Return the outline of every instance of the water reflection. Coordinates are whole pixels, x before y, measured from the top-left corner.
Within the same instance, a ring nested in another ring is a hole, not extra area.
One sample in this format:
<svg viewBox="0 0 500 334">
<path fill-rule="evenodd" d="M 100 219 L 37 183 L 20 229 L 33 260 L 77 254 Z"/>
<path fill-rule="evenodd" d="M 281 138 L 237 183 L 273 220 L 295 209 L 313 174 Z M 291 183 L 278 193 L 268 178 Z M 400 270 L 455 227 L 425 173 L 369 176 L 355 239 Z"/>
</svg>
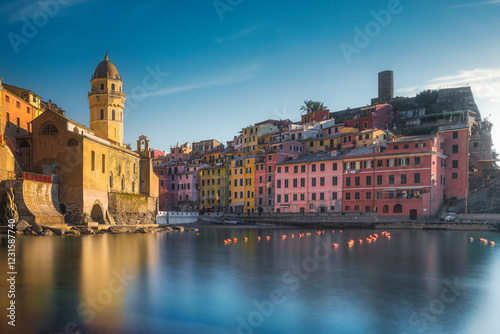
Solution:
<svg viewBox="0 0 500 334">
<path fill-rule="evenodd" d="M 208 230 L 201 233 L 177 233 L 146 235 L 109 235 L 57 238 L 21 237 L 17 239 L 17 333 L 68 333 L 80 327 L 85 333 L 239 333 L 325 333 L 473 333 L 480 329 L 483 333 L 496 332 L 495 314 L 500 298 L 500 288 L 496 283 L 500 277 L 500 248 L 467 241 L 470 236 L 500 241 L 498 234 L 473 232 L 393 231 L 391 240 L 380 238 L 376 242 L 346 247 L 347 240 L 367 237 L 372 231 L 346 231 L 302 238 L 296 237 L 303 230 Z M 443 290 L 458 281 L 460 288 L 453 302 L 443 302 Z M 240 241 L 225 247 L 221 240 L 236 236 Z M 0 325 L 3 334 L 12 332 L 4 320 Z M 2 251 L 7 247 L 6 238 L 0 238 Z M 6 307 L 5 293 L 0 298 L 2 309 Z M 6 252 L 1 252 L 0 261 L 6 264 Z M 331 242 L 339 243 L 340 247 L 333 252 Z M 2 279 L 0 287 L 4 292 L 7 286 Z M 287 233 L 288 238 L 282 241 L 279 235 Z M 270 241 L 265 240 L 266 235 L 272 236 Z"/>
</svg>

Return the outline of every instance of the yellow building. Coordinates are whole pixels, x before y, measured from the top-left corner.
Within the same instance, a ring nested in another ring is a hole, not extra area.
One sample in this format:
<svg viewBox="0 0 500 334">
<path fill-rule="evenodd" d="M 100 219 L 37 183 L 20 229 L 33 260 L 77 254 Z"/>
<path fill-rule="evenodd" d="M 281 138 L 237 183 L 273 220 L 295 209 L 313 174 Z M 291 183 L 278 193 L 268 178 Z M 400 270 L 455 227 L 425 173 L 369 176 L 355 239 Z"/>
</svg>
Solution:
<svg viewBox="0 0 500 334">
<path fill-rule="evenodd" d="M 254 182 L 255 178 L 255 163 L 256 155 L 248 155 L 246 156 L 238 157 L 230 162 L 229 183 L 229 196 L 230 200 L 229 205 L 229 212 L 235 212 L 239 213 L 248 212 L 252 213 L 255 212 L 255 186 Z"/>
<path fill-rule="evenodd" d="M 256 150 L 258 143 L 258 136 L 259 126 L 250 126 L 243 129 L 242 130 L 242 136 L 243 141 L 242 148 L 243 152 L 253 152 Z"/>
<path fill-rule="evenodd" d="M 389 139 L 385 131 L 381 130 L 373 129 L 372 130 L 368 130 L 360 132 L 357 136 L 355 145 L 357 146 L 355 147 L 366 147 L 375 144 L 380 144 L 385 143 Z"/>
<path fill-rule="evenodd" d="M 310 153 L 323 152 L 335 150 L 342 148 L 342 138 L 349 134 L 354 134 L 359 132 L 359 129 L 350 127 L 344 127 L 340 129 L 340 133 L 336 135 L 329 137 L 316 138 L 312 139 L 303 140 L 304 145 L 306 153 Z"/>
<path fill-rule="evenodd" d="M 200 202 L 199 207 L 203 210 L 210 212 L 221 212 L 227 210 L 229 198 L 228 199 L 229 187 L 229 165 L 227 164 L 224 166 L 216 166 L 200 170 Z"/>
</svg>

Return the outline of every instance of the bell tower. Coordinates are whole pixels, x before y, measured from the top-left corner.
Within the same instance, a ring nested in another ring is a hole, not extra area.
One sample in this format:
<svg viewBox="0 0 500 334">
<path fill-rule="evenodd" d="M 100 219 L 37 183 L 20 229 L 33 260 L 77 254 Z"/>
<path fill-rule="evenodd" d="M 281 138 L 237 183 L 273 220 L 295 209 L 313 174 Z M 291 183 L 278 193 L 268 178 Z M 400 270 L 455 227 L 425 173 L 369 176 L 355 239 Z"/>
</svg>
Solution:
<svg viewBox="0 0 500 334">
<path fill-rule="evenodd" d="M 123 147 L 123 112 L 125 100 L 125 95 L 122 91 L 122 87 L 123 83 L 122 78 L 119 74 L 116 67 L 110 60 L 106 51 L 104 59 L 97 67 L 90 81 L 91 85 L 91 90 L 88 94 L 90 113 L 90 127 L 95 133 L 99 137 Z"/>
</svg>

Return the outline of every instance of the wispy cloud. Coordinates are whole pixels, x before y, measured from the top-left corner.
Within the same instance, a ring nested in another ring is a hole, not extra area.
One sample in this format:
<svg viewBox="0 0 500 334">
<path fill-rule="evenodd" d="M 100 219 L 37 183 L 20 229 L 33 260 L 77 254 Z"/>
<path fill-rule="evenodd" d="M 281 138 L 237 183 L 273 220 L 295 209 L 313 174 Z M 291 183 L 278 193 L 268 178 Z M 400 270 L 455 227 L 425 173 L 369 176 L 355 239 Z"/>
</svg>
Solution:
<svg viewBox="0 0 500 334">
<path fill-rule="evenodd" d="M 8 18 L 3 22 L 10 24 L 20 21 L 25 17 L 30 18 L 36 13 L 43 10 L 39 3 L 31 0 L 14 0 L 0 5 L 0 13 L 1 15 Z M 67 2 L 67 4 L 61 5 L 56 1 L 55 1 L 59 6 L 59 10 L 62 8 L 66 8 L 83 3 L 90 2 L 96 0 L 72 0 Z M 54 10 L 52 7 L 50 10 Z"/>
<path fill-rule="evenodd" d="M 227 85 L 245 81 L 250 79 L 254 77 L 259 68 L 258 66 L 254 66 L 238 72 L 212 79 L 206 80 L 202 80 L 186 85 L 168 88 L 151 92 L 144 95 L 144 97 L 157 96 L 161 96 L 173 94 L 193 90 Z"/>
<path fill-rule="evenodd" d="M 473 7 L 489 5 L 500 4 L 500 0 L 489 0 L 491 1 L 486 1 L 476 2 L 461 4 L 449 7 L 450 8 L 460 8 Z"/>
<path fill-rule="evenodd" d="M 260 29 L 260 27 L 252 27 L 234 33 L 234 34 L 227 36 L 218 38 L 215 40 L 217 43 L 221 43 L 233 40 L 236 40 L 244 37 L 251 34 L 256 31 Z"/>
<path fill-rule="evenodd" d="M 467 70 L 461 71 L 457 74 L 438 77 L 428 81 L 422 85 L 411 87 L 401 88 L 397 90 L 400 93 L 409 95 L 414 94 L 426 89 L 437 89 L 446 87 L 467 86 L 471 86 L 475 97 L 481 99 L 486 99 L 496 103 L 500 103 L 500 65 L 499 67 L 487 68 L 479 68 L 471 70 Z"/>
</svg>

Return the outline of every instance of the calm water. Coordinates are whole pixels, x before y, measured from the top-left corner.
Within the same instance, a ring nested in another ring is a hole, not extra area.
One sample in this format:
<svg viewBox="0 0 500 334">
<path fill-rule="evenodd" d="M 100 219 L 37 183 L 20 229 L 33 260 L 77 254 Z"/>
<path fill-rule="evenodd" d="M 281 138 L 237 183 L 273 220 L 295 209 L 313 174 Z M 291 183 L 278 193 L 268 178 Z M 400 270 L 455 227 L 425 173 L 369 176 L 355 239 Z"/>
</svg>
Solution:
<svg viewBox="0 0 500 334">
<path fill-rule="evenodd" d="M 149 235 L 109 235 L 74 237 L 21 237 L 17 238 L 16 331 L 6 324 L 6 279 L 0 281 L 2 315 L 0 327 L 2 333 L 69 333 L 78 325 L 84 333 L 387 333 L 500 333 L 499 309 L 500 303 L 500 234 L 483 232 L 392 231 L 392 240 L 380 238 L 374 243 L 365 243 L 349 248 L 346 244 L 349 239 L 364 238 L 374 231 L 346 230 L 332 234 L 330 229 L 318 237 L 313 230 L 255 230 L 230 229 L 183 233 L 169 233 Z M 6 238 L 2 236 L 0 258 L 2 277 L 6 274 Z M 496 247 L 485 246 L 476 241 L 480 236 L 498 242 Z M 223 239 L 237 237 L 238 243 L 224 246 Z M 297 238 L 299 232 L 313 232 L 311 237 Z M 258 235 L 271 237 L 271 241 L 256 241 Z M 332 241 L 341 244 L 334 252 L 331 246 Z M 288 237 L 283 241 L 279 236 L 286 233 Z M 245 236 L 250 240 L 246 243 L 242 241 Z"/>
</svg>

